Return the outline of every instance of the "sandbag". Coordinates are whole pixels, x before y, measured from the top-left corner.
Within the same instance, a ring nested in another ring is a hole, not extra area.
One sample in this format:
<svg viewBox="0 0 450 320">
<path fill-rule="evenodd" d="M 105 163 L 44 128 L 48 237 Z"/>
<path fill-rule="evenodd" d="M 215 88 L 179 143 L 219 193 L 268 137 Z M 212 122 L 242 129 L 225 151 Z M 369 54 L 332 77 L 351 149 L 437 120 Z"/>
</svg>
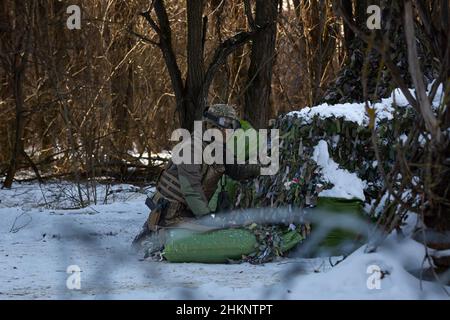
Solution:
<svg viewBox="0 0 450 320">
<path fill-rule="evenodd" d="M 231 260 L 241 260 L 243 256 L 247 256 L 258 251 L 259 244 L 254 234 L 250 231 L 246 229 L 227 229 L 205 232 L 199 232 L 186 229 L 171 229 L 167 231 L 166 237 L 165 248 L 163 254 L 164 258 L 170 262 L 188 262 L 211 263 L 225 263 Z M 281 236 L 281 244 L 280 248 L 282 252 L 286 252 L 290 250 L 300 243 L 304 239 L 299 232 L 294 230 L 285 232 Z"/>
<path fill-rule="evenodd" d="M 200 233 L 185 229 L 172 229 L 167 231 L 165 246 L 163 255 L 169 262 L 189 262 L 212 263 L 224 263 L 230 260 L 237 260 L 241 259 L 243 255 L 247 255 L 255 251 L 257 246 L 257 242 L 255 237 L 250 231 L 243 229 L 226 229 Z"/>
<path fill-rule="evenodd" d="M 362 244 L 364 239 L 366 236 L 366 230 L 361 230 L 361 232 L 356 233 L 352 230 L 336 228 L 328 232 L 327 234 L 314 251 L 315 254 L 320 253 L 327 255 L 345 255 L 350 253 L 356 249 Z M 317 203 L 317 208 L 326 210 L 338 216 L 343 214 L 355 216 L 355 218 L 363 219 L 365 218 L 362 201 L 355 199 L 329 198 L 330 197 L 319 197 Z M 315 229 L 320 228 L 320 223 L 312 224 L 312 233 Z"/>
<path fill-rule="evenodd" d="M 294 230 L 292 230 L 285 233 L 281 236 L 282 241 L 281 246 L 281 250 L 283 253 L 288 251 L 292 249 L 296 246 L 303 241 L 303 239 L 302 235 L 298 232 Z"/>
<path fill-rule="evenodd" d="M 339 198 L 323 197 L 319 197 L 317 201 L 317 207 L 331 211 L 337 213 L 347 213 L 355 215 L 360 215 L 364 213 L 363 208 L 363 204 L 361 200 L 357 199 L 347 199 Z"/>
</svg>

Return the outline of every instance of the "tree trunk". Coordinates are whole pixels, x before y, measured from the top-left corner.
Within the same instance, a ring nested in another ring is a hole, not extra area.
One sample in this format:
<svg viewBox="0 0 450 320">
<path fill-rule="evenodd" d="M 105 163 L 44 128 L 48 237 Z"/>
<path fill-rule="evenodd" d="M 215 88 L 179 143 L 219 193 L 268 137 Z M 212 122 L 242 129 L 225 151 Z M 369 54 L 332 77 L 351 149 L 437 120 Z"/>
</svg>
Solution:
<svg viewBox="0 0 450 320">
<path fill-rule="evenodd" d="M 215 101 L 212 101 L 212 103 L 228 103 L 229 90 L 230 86 L 229 84 L 230 74 L 229 66 L 227 60 L 219 69 L 219 70 L 213 81 L 213 85 L 215 96 Z M 211 2 L 212 10 L 214 10 L 214 30 L 216 41 L 216 46 L 220 45 L 223 40 L 222 29 L 222 14 L 226 5 L 222 0 L 212 0 Z"/>
<path fill-rule="evenodd" d="M 57 63 L 58 74 L 64 74 L 68 59 L 67 51 L 64 47 L 66 46 L 65 25 L 61 18 L 65 13 L 66 8 L 65 4 L 57 0 L 39 1 L 36 20 L 37 22 L 37 27 L 34 31 L 34 42 L 40 44 L 33 53 L 33 60 L 36 79 L 46 79 L 42 85 L 42 92 L 48 91 L 53 92 L 54 88 L 51 80 L 52 76 L 50 57 L 53 57 Z M 54 96 L 50 95 L 43 97 L 38 100 L 42 103 L 48 105 L 44 112 L 38 112 L 36 122 L 41 140 L 41 151 L 38 156 L 38 162 L 50 159 L 54 151 L 53 148 L 57 143 L 51 133 L 52 129 L 56 129 L 55 118 L 59 118 L 59 109 L 58 104 L 54 102 Z M 51 21 L 58 21 L 57 27 L 52 28 Z"/>
<path fill-rule="evenodd" d="M 367 9 L 368 5 L 367 0 L 355 0 L 355 21 L 357 25 L 361 27 L 361 29 L 364 29 L 366 25 L 367 15 Z"/>
<path fill-rule="evenodd" d="M 12 31 L 16 34 L 17 41 L 14 44 L 14 56 L 12 57 L 11 74 L 10 78 L 12 87 L 15 105 L 15 119 L 13 148 L 7 173 L 3 187 L 6 188 L 11 188 L 14 177 L 20 160 L 24 154 L 24 144 L 23 140 L 24 136 L 24 106 L 23 83 L 30 47 L 30 27 L 27 20 L 27 14 L 32 14 L 27 11 L 26 4 L 20 0 L 16 0 L 15 2 L 14 15 L 16 29 Z"/>
<path fill-rule="evenodd" d="M 9 166 L 3 187 L 6 188 L 11 188 L 14 177 L 17 170 L 18 164 L 22 155 L 24 151 L 23 137 L 24 133 L 23 104 L 23 81 L 24 69 L 20 70 L 15 70 L 13 77 L 13 92 L 15 104 L 15 131 L 13 147 L 13 152 L 12 152 Z M 14 66 L 15 69 L 18 66 Z"/>
<path fill-rule="evenodd" d="M 0 66 L 0 99 L 6 104 L 2 106 L 2 109 L 6 107 L 10 108 L 10 100 L 13 95 L 12 90 L 12 85 L 10 79 L 10 71 L 9 66 L 5 58 L 2 58 Z M 5 125 L 0 127 L 0 172 L 5 173 L 8 166 L 8 161 L 10 160 L 11 150 L 11 145 L 8 132 L 9 132 L 9 125 Z M 10 25 L 9 6 L 5 0 L 0 5 L 0 30 L 7 30 L 11 24 Z M 0 52 L 8 52 L 6 45 L 10 43 L 12 35 L 11 32 L 0 32 Z"/>
<path fill-rule="evenodd" d="M 273 65 L 275 60 L 275 46 L 277 30 L 278 0 L 256 0 L 255 21 L 256 25 L 261 27 L 265 25 L 268 25 L 264 31 L 256 34 L 253 40 L 252 46 L 250 66 L 248 72 L 248 86 L 245 97 L 244 117 L 257 129 L 267 127 L 270 111 L 270 104 L 271 86 Z"/>
<path fill-rule="evenodd" d="M 206 106 L 206 97 L 202 97 L 202 90 L 205 73 L 204 68 L 203 45 L 203 18 L 204 0 L 186 0 L 187 10 L 187 62 L 188 68 L 185 89 L 186 103 L 187 101 L 184 119 L 184 125 L 188 130 L 193 131 L 194 120 L 201 120 L 203 108 Z"/>
<path fill-rule="evenodd" d="M 352 46 L 355 36 L 349 25 L 344 23 L 344 37 L 345 47 L 348 56 L 351 56 Z M 343 0 L 342 3 L 342 7 L 345 14 L 353 21 L 354 17 L 353 12 L 352 0 Z"/>
<path fill-rule="evenodd" d="M 206 69 L 204 65 L 204 46 L 206 37 L 207 17 L 203 17 L 204 5 L 204 0 L 190 0 L 186 2 L 187 6 L 187 76 L 184 84 L 171 41 L 171 29 L 169 20 L 163 0 L 155 0 L 154 5 L 154 9 L 157 17 L 158 23 L 152 18 L 150 10 L 141 14 L 147 21 L 159 37 L 159 43 L 150 40 L 150 42 L 160 47 L 171 79 L 172 86 L 174 90 L 181 127 L 192 131 L 193 129 L 195 120 L 201 120 L 203 111 L 207 104 L 209 89 L 219 68 L 225 63 L 228 56 L 246 43 L 254 36 L 260 34 L 261 28 L 253 32 L 242 32 L 238 33 L 224 41 L 216 48 L 211 61 Z"/>
<path fill-rule="evenodd" d="M 114 73 L 111 79 L 111 110 L 112 122 L 114 129 L 118 131 L 113 137 L 114 154 L 115 162 L 117 162 L 120 172 L 124 177 L 127 173 L 127 167 L 124 158 L 128 151 L 131 147 L 128 140 L 129 128 L 129 117 L 128 112 L 133 104 L 133 66 L 127 61 L 123 61 L 133 45 L 131 37 L 127 33 L 121 30 L 128 24 L 129 15 L 126 1 L 122 0 L 115 2 L 114 15 L 113 19 L 117 24 L 119 30 L 115 29 L 115 38 L 112 39 L 113 43 L 109 52 L 111 52 L 110 61 Z"/>
</svg>

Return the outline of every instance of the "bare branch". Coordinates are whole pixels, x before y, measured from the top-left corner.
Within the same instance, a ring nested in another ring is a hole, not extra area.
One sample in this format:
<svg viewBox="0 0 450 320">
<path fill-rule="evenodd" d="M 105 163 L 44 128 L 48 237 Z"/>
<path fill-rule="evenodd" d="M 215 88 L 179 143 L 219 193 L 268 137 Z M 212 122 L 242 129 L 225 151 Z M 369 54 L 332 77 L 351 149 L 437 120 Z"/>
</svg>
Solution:
<svg viewBox="0 0 450 320">
<path fill-rule="evenodd" d="M 160 28 L 157 24 L 153 19 L 151 16 L 151 13 L 148 11 L 140 13 L 140 16 L 144 17 L 146 20 L 157 34 L 161 37 L 162 36 L 162 32 Z"/>
<path fill-rule="evenodd" d="M 206 72 L 205 77 L 203 84 L 203 97 L 207 97 L 207 93 L 211 84 L 215 74 L 221 65 L 225 62 L 227 57 L 237 49 L 252 39 L 255 34 L 261 31 L 267 27 L 265 26 L 261 28 L 257 28 L 255 31 L 247 32 L 241 32 L 226 40 L 216 49 L 214 55 L 210 64 Z"/>
<path fill-rule="evenodd" d="M 252 30 L 252 31 L 256 30 L 256 24 L 254 19 L 250 2 L 250 0 L 244 0 L 244 6 L 245 12 L 250 30 Z"/>
<path fill-rule="evenodd" d="M 135 36 L 141 40 L 147 43 L 154 45 L 158 47 L 160 47 L 160 42 L 157 42 L 149 38 L 137 33 L 130 28 L 129 27 L 128 31 L 130 34 Z"/>
<path fill-rule="evenodd" d="M 441 142 L 441 134 L 438 121 L 432 110 L 430 101 L 427 95 L 423 80 L 417 52 L 416 39 L 414 28 L 414 22 L 412 4 L 411 0 L 406 0 L 404 9 L 405 31 L 408 53 L 409 70 L 416 92 L 416 97 L 417 97 L 420 110 L 427 128 L 430 132 L 437 143 Z"/>
<path fill-rule="evenodd" d="M 182 104 L 184 87 L 180 69 L 178 65 L 171 41 L 172 37 L 172 33 L 168 16 L 163 0 L 155 0 L 152 4 L 152 8 L 154 8 L 158 21 L 159 25 L 155 22 L 151 16 L 151 12 L 149 11 L 139 14 L 146 19 L 146 20 L 159 36 L 159 43 L 158 45 L 161 49 L 164 59 L 165 60 L 176 98 L 177 104 L 177 110 L 181 115 L 183 112 L 183 106 Z"/>
</svg>

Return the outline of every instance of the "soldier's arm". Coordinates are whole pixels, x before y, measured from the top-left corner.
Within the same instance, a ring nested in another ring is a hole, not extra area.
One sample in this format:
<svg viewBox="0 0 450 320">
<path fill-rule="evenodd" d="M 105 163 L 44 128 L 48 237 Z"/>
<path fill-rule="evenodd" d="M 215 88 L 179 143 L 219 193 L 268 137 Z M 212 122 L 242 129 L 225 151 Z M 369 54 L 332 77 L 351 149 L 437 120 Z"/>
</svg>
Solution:
<svg viewBox="0 0 450 320">
<path fill-rule="evenodd" d="M 199 164 L 180 164 L 177 166 L 178 172 L 178 177 L 182 193 L 188 206 L 193 213 L 197 216 L 202 216 L 210 213 L 207 200 L 202 186 L 202 166 Z"/>
<path fill-rule="evenodd" d="M 240 181 L 251 179 L 258 177 L 260 174 L 260 165 L 258 164 L 230 164 L 225 166 L 225 174 L 235 180 Z"/>
</svg>

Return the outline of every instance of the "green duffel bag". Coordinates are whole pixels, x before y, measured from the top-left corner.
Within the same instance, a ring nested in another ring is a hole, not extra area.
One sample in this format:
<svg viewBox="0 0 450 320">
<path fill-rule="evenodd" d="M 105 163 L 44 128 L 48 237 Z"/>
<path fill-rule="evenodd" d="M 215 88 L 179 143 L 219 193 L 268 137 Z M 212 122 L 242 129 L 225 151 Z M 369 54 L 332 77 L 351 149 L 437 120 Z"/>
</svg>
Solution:
<svg viewBox="0 0 450 320">
<path fill-rule="evenodd" d="M 257 240 L 253 233 L 244 229 L 227 229 L 205 232 L 201 233 L 185 229 L 168 229 L 166 235 L 166 240 L 163 255 L 169 262 L 189 262 L 212 263 L 224 263 L 230 260 L 237 260 L 241 259 L 243 255 L 247 255 L 254 252 L 257 247 Z"/>
<path fill-rule="evenodd" d="M 317 208 L 320 208 L 332 211 L 338 213 L 347 213 L 357 215 L 361 215 L 364 213 L 363 208 L 363 203 L 361 200 L 357 199 L 332 198 L 328 197 L 319 197 L 317 200 Z"/>
<path fill-rule="evenodd" d="M 300 233 L 294 230 L 290 230 L 292 231 L 288 231 L 281 236 L 282 242 L 281 246 L 281 250 L 283 253 L 288 251 L 292 249 L 304 240 Z"/>
<path fill-rule="evenodd" d="M 359 247 L 363 243 L 366 236 L 366 230 L 362 230 L 358 233 L 352 230 L 339 228 L 335 228 L 330 230 L 314 251 L 317 253 L 321 252 L 326 255 L 347 255 Z M 329 198 L 328 197 L 319 197 L 316 208 L 326 210 L 331 213 L 336 214 L 336 218 L 343 214 L 350 215 L 360 219 L 366 219 L 364 213 L 362 201 L 355 199 Z M 315 224 L 311 224 L 312 232 L 314 232 L 314 229 L 320 228 L 320 222 L 319 225 Z"/>
<path fill-rule="evenodd" d="M 244 229 L 225 229 L 213 231 L 203 232 L 194 231 L 186 229 L 168 229 L 166 233 L 166 240 L 163 255 L 168 262 L 187 262 L 210 263 L 225 263 L 231 260 L 240 260 L 244 256 L 254 253 L 258 250 L 259 245 L 255 236 L 251 231 Z M 299 232 L 295 231 L 286 231 L 281 237 L 282 241 L 280 249 L 283 252 L 289 251 L 302 241 L 303 239 Z"/>
</svg>

